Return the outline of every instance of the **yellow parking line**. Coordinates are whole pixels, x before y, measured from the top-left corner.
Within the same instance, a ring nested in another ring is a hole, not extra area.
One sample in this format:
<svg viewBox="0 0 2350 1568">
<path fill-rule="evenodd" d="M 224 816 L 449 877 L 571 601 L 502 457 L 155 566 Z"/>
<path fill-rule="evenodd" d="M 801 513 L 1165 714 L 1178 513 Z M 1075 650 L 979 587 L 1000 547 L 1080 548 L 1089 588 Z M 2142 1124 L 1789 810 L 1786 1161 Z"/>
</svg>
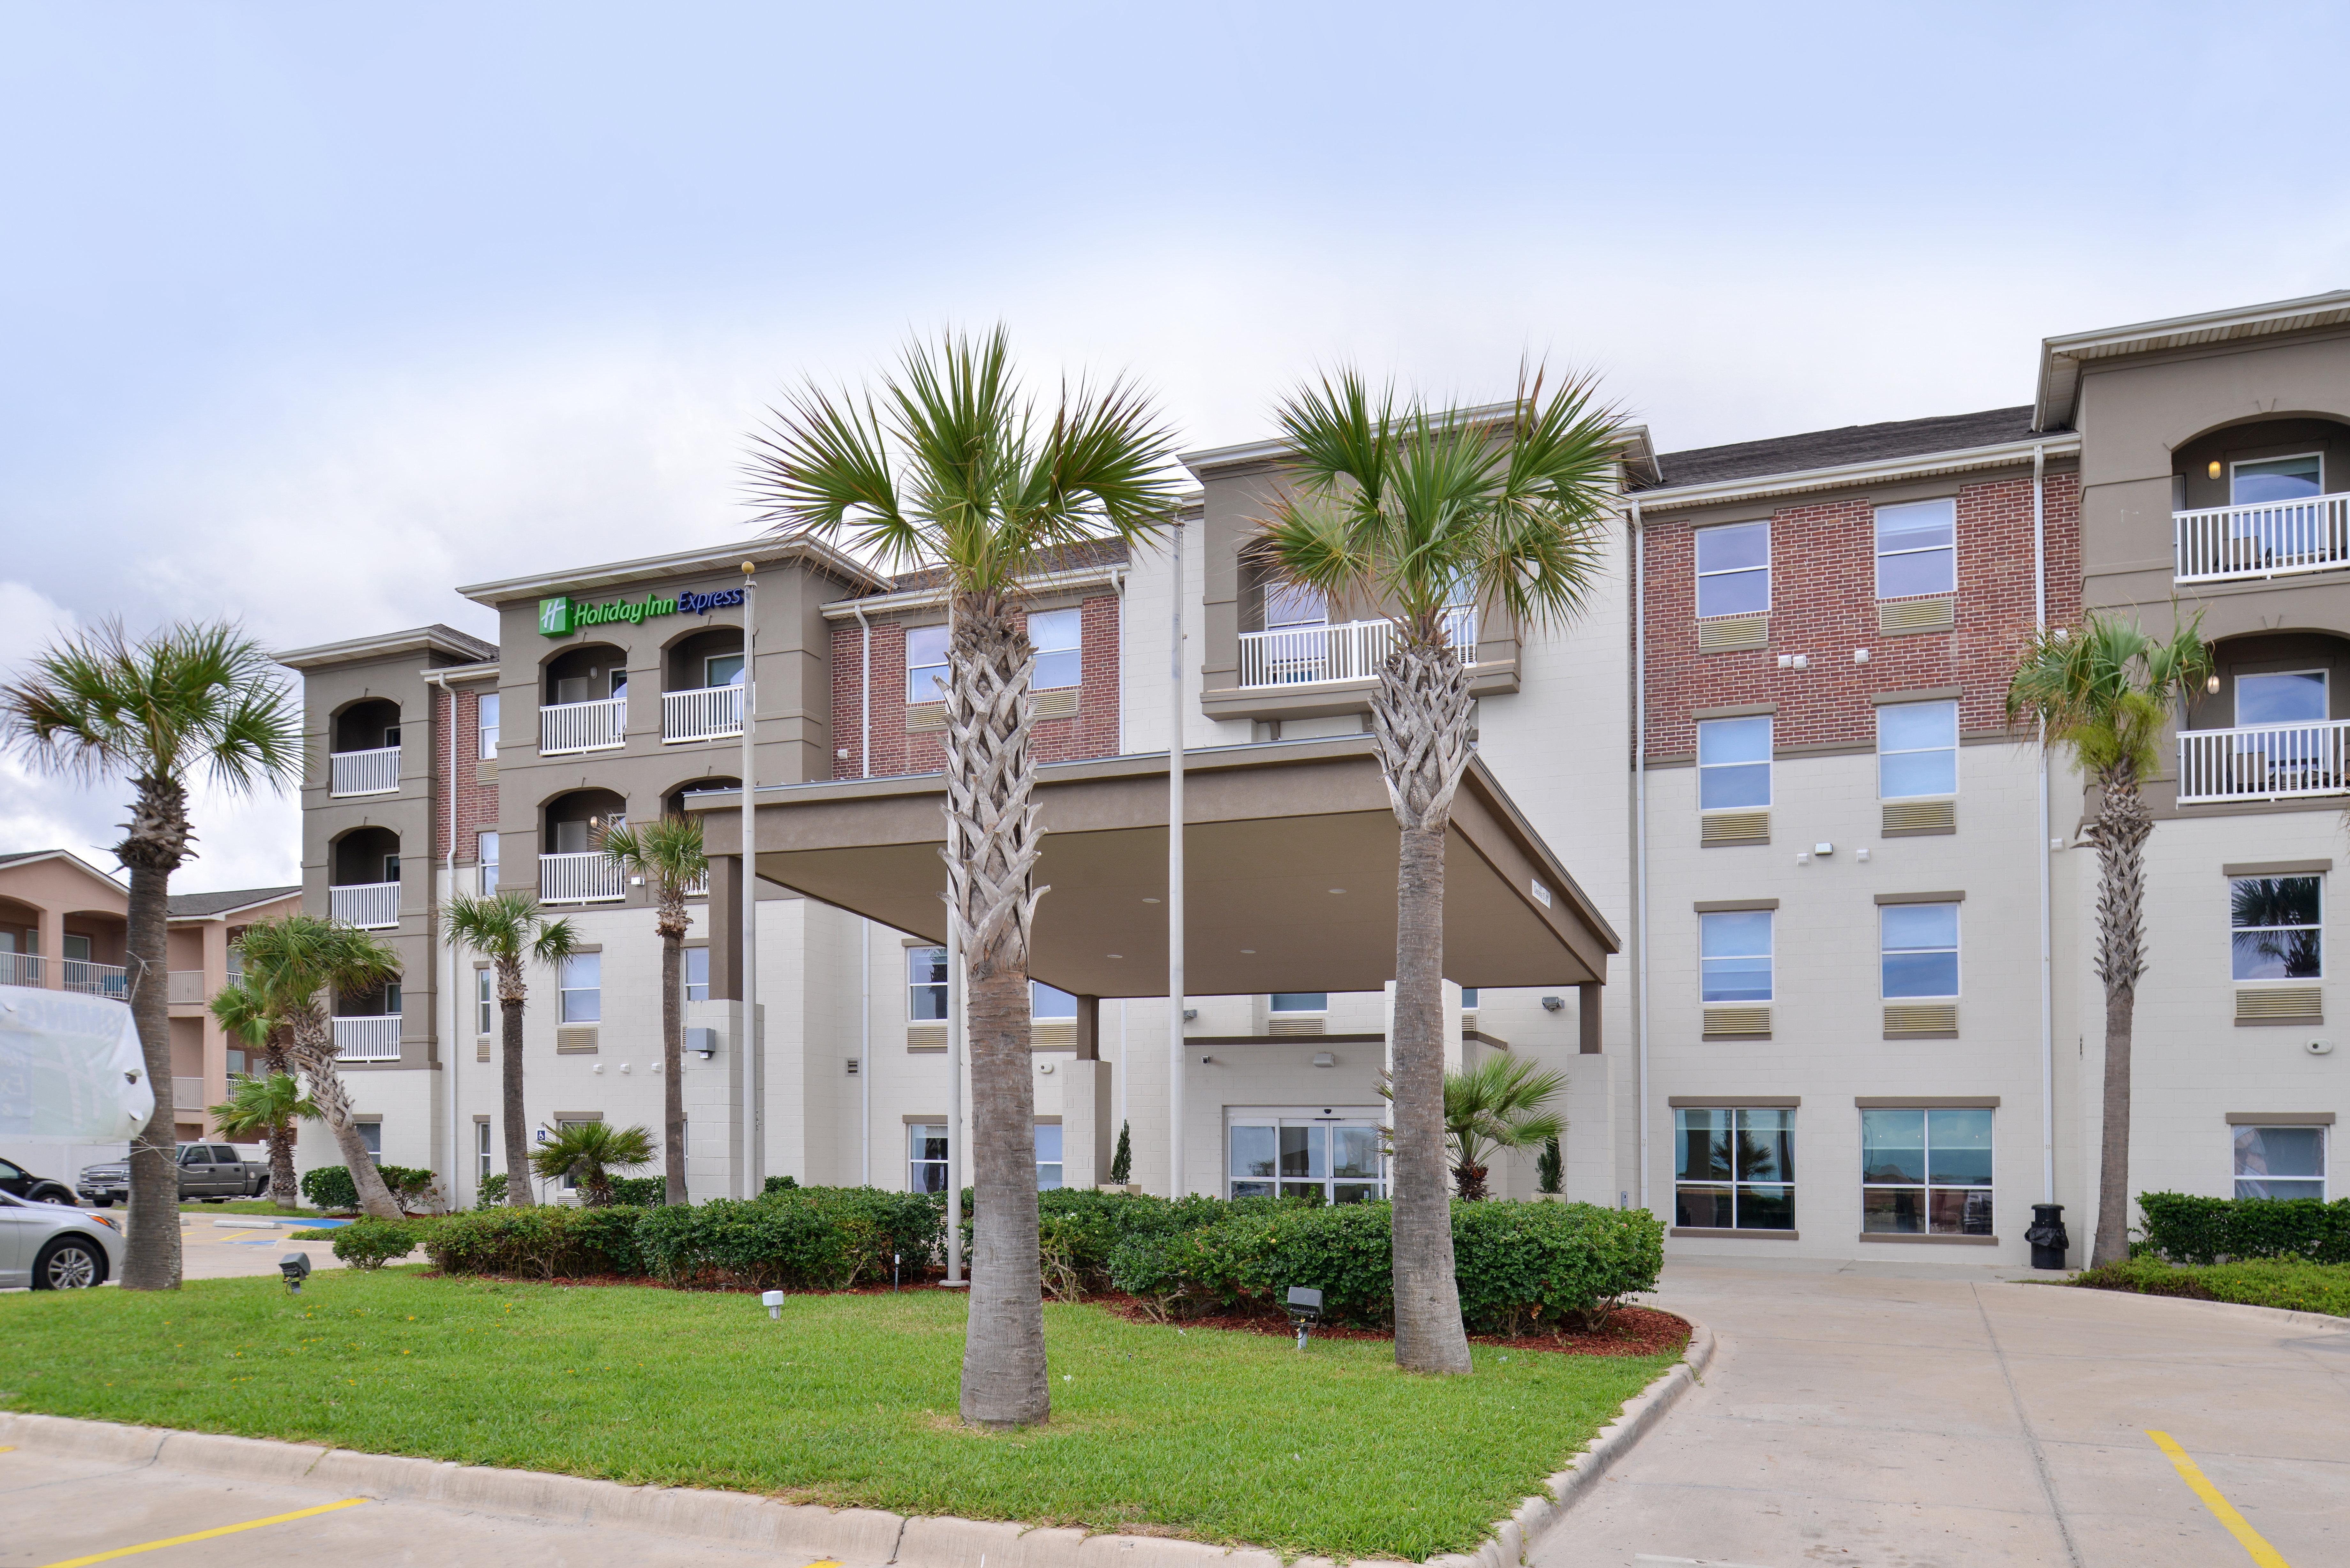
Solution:
<svg viewBox="0 0 2350 1568">
<path fill-rule="evenodd" d="M 355 1506 L 369 1500 L 354 1498 L 286 1513 L 167 1539 L 108 1551 L 47 1564 L 44 1568 L 78 1568 L 130 1555 L 305 1518 Z"/>
<path fill-rule="evenodd" d="M 2284 1559 L 2254 1530 L 2243 1517 L 2208 1480 L 2180 1445 L 2168 1434 L 2149 1429 L 2147 1434 L 2168 1458 L 2179 1474 L 2218 1521 L 2238 1540 L 2259 1568 L 2291 1568 Z"/>
</svg>

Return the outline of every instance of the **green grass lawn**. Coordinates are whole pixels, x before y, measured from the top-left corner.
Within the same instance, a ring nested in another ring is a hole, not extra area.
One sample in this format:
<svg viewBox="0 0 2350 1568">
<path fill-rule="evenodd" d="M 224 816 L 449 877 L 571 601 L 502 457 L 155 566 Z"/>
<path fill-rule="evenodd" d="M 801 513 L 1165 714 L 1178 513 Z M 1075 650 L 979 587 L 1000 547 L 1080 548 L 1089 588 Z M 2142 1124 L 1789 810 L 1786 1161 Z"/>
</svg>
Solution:
<svg viewBox="0 0 2350 1568">
<path fill-rule="evenodd" d="M 271 1438 L 647 1483 L 733 1488 L 836 1505 L 1166 1532 L 1330 1555 L 1413 1557 L 1473 1546 L 1672 1358 L 1607 1358 L 1474 1348 L 1474 1376 L 1439 1380 L 1399 1374 L 1387 1343 L 1318 1341 L 1302 1356 L 1283 1337 L 1138 1324 L 1084 1304 L 1045 1307 L 1054 1415 L 1049 1427 L 1020 1433 L 976 1433 L 955 1421 L 965 1298 L 931 1288 L 882 1295 L 793 1295 L 774 1324 L 751 1295 L 425 1278 L 420 1269 L 316 1272 L 298 1299 L 268 1278 L 192 1282 L 178 1293 L 42 1293 L 0 1297 L 0 1408 Z"/>
<path fill-rule="evenodd" d="M 178 1206 L 183 1214 L 231 1214 L 259 1215 L 278 1218 L 322 1218 L 327 1211 L 314 1209 L 281 1210 L 264 1199 L 231 1199 L 219 1202 L 184 1201 Z"/>
</svg>

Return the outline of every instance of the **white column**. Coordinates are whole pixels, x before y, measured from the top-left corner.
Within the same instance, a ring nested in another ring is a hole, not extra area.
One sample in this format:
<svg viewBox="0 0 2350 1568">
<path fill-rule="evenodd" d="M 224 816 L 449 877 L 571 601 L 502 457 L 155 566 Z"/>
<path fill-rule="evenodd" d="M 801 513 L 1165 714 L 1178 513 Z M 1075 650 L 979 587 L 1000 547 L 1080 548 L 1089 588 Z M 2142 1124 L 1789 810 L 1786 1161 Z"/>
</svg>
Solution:
<svg viewBox="0 0 2350 1568">
<path fill-rule="evenodd" d="M 741 568 L 743 575 L 744 708 L 740 755 L 742 858 L 740 1001 L 742 1005 L 744 1120 L 743 1197 L 756 1198 L 763 1189 L 764 1175 L 764 1071 L 756 999 L 757 959 L 755 840 L 755 566 L 746 560 Z"/>
<path fill-rule="evenodd" d="M 1168 972 L 1170 1074 L 1169 1129 L 1170 1144 L 1170 1198 L 1179 1199 L 1189 1191 L 1185 1178 L 1184 905 L 1184 535 L 1180 516 L 1172 528 L 1172 594 L 1169 776 Z"/>
</svg>

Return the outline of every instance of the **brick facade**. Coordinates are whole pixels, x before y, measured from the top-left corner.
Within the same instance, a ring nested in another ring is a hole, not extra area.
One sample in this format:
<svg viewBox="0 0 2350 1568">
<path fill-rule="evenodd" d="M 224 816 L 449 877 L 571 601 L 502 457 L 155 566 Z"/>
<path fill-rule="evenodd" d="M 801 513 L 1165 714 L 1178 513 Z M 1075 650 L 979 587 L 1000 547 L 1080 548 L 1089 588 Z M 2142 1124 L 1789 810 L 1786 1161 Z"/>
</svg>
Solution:
<svg viewBox="0 0 2350 1568">
<path fill-rule="evenodd" d="M 1081 607 L 1081 681 L 1076 714 L 1037 721 L 1031 732 L 1035 757 L 1040 763 L 1116 754 L 1119 749 L 1119 599 L 1112 593 L 1084 598 Z M 940 771 L 944 765 L 942 730 L 908 730 L 904 624 L 876 619 L 871 628 L 872 682 L 870 774 L 887 776 Z M 868 771 L 863 756 L 861 628 L 854 620 L 835 622 L 832 633 L 834 778 L 855 778 Z"/>
<path fill-rule="evenodd" d="M 460 767 L 456 794 L 457 861 L 469 864 L 475 857 L 477 833 L 497 830 L 499 815 L 498 787 L 494 778 L 484 783 L 480 778 L 479 689 L 469 687 L 430 688 L 434 736 L 453 738 L 434 746 L 432 819 L 434 825 L 432 854 L 437 865 L 449 854 L 449 769 L 452 754 Z M 454 703 L 454 728 L 451 728 L 451 702 Z"/>
<path fill-rule="evenodd" d="M 1967 485 L 1957 493 L 1955 627 L 1948 631 L 1887 634 L 1878 628 L 1873 502 L 1866 493 L 1783 507 L 1771 514 L 1771 608 L 1768 643 L 1762 649 L 1700 654 L 1694 613 L 1692 528 L 1686 521 L 1651 520 L 1647 529 L 1648 748 L 1651 761 L 1686 760 L 1695 750 L 1695 710 L 1774 703 L 1773 744 L 1780 751 L 1820 747 L 1874 747 L 1874 692 L 1959 687 L 1961 732 L 1977 734 L 2004 730 L 2003 698 L 2014 657 L 2033 619 L 2032 482 L 2014 478 Z M 2074 473 L 2048 475 L 2043 505 L 2049 618 L 2054 624 L 2079 612 L 2079 488 Z M 1807 669 L 1779 669 L 1781 655 L 1807 655 Z M 1856 648 L 1870 651 L 1867 664 L 1852 661 Z"/>
</svg>

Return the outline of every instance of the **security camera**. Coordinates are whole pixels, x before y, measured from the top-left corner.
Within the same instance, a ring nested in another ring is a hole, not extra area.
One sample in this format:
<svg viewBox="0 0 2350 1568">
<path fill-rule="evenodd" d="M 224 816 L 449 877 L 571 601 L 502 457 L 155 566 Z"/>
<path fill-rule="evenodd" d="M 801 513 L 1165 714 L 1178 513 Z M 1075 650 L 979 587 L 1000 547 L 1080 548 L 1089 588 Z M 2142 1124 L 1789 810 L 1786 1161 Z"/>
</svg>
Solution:
<svg viewBox="0 0 2350 1568">
<path fill-rule="evenodd" d="M 2322 1055 L 2330 1054 L 2333 1050 L 2333 1043 L 2328 1039 L 2311 1039 L 2305 1043 L 2305 1050 L 2312 1055 Z"/>
<path fill-rule="evenodd" d="M 1565 1004 L 1563 997 L 1555 995 L 1545 995 L 1541 1000 L 1541 1004 L 1544 1011 L 1554 1012 L 1562 1011 Z"/>
</svg>

